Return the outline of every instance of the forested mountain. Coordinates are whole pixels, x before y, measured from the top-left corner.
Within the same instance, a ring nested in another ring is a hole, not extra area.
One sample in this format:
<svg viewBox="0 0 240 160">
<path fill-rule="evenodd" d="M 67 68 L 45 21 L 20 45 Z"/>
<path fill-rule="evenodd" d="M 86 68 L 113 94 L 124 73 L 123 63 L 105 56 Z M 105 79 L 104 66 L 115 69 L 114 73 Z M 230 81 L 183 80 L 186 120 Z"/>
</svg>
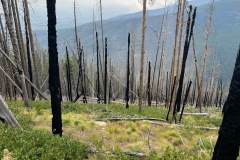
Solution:
<svg viewBox="0 0 240 160">
<path fill-rule="evenodd" d="M 212 69 L 211 65 L 214 63 L 218 69 L 219 73 L 219 78 L 223 78 L 225 82 L 231 78 L 232 71 L 236 56 L 237 50 L 239 44 L 240 26 L 240 14 L 239 12 L 240 0 L 220 0 L 215 2 L 214 14 L 210 38 L 210 45 L 209 56 L 207 64 L 207 71 Z M 108 37 L 108 52 L 113 60 L 118 60 L 116 64 L 125 66 L 125 59 L 127 51 L 127 36 L 129 32 L 132 33 L 135 29 L 136 39 L 136 62 L 139 62 L 141 38 L 141 12 L 139 13 L 124 15 L 116 17 L 103 21 L 104 29 L 104 37 Z M 146 44 L 146 54 L 152 62 L 155 58 L 157 45 L 157 37 L 156 33 L 159 34 L 161 26 L 164 9 L 159 9 L 157 10 L 149 10 L 147 15 Z M 203 57 L 203 53 L 205 45 L 205 32 L 206 20 L 209 16 L 209 5 L 207 2 L 198 4 L 196 2 L 192 4 L 198 6 L 195 29 L 194 27 L 196 48 L 200 63 Z M 169 13 L 168 17 L 167 36 L 166 51 L 165 64 L 169 66 L 173 50 L 173 45 L 175 33 L 176 7 L 170 5 L 167 9 Z M 85 51 L 88 57 L 92 56 L 93 48 L 93 30 L 92 32 L 93 25 L 91 22 L 78 27 L 78 33 Z M 64 29 L 58 30 L 58 43 L 59 51 L 62 56 L 65 54 L 65 46 L 69 43 L 73 48 L 74 40 L 74 29 L 69 26 L 70 29 Z M 47 31 L 35 31 L 38 39 L 43 46 L 47 47 Z M 96 21 L 97 31 L 100 32 L 100 23 Z M 190 61 L 193 56 L 190 53 Z M 190 49 L 191 53 L 192 53 L 192 49 Z"/>
</svg>

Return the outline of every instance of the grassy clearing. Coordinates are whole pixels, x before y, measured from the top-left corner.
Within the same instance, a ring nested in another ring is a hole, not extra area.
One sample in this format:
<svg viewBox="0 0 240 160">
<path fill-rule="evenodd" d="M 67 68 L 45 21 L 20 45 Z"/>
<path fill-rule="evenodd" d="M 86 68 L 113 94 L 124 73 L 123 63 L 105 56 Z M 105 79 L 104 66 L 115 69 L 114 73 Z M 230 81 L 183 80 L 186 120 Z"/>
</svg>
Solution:
<svg viewBox="0 0 240 160">
<path fill-rule="evenodd" d="M 128 109 L 125 109 L 125 106 L 120 104 L 102 105 L 64 103 L 62 104 L 63 120 L 63 127 L 64 137 L 68 143 L 67 145 L 73 149 L 78 145 L 71 145 L 78 142 L 80 146 L 84 144 L 87 144 L 81 153 L 87 152 L 88 146 L 101 152 L 97 154 L 91 154 L 89 158 L 92 159 L 129 159 L 133 158 L 122 154 L 122 152 L 140 152 L 148 155 L 148 159 L 210 159 L 212 152 L 212 147 L 214 146 L 217 136 L 217 130 L 209 131 L 191 128 L 194 126 L 198 126 L 219 127 L 221 122 L 221 116 L 218 110 L 211 109 L 209 117 L 189 116 L 184 116 L 182 122 L 186 126 L 182 127 L 173 125 L 167 126 L 163 126 L 152 124 L 147 121 L 123 121 L 111 122 L 107 121 L 101 122 L 97 122 L 96 119 L 103 118 L 130 117 L 144 117 L 165 119 L 167 111 L 164 107 L 158 107 L 144 108 L 142 113 L 138 113 L 138 106 L 132 106 Z M 26 131 L 22 132 L 26 135 L 34 135 L 40 133 L 48 137 L 44 142 L 48 141 L 55 144 L 62 143 L 66 143 L 65 141 L 61 142 L 58 139 L 55 143 L 51 138 L 51 110 L 49 102 L 38 101 L 30 103 L 33 109 L 29 112 L 25 111 L 21 101 L 15 102 L 7 102 L 22 126 Z M 14 151 L 15 146 L 12 144 L 8 146 L 1 144 L 0 149 L 8 148 L 13 153 L 13 157 L 18 157 Z M 190 112 L 197 112 L 192 108 L 188 106 L 187 111 Z M 101 111 L 106 107 L 106 112 Z M 18 154 L 23 152 L 17 151 Z M 71 155 L 76 155 L 75 153 Z"/>
</svg>

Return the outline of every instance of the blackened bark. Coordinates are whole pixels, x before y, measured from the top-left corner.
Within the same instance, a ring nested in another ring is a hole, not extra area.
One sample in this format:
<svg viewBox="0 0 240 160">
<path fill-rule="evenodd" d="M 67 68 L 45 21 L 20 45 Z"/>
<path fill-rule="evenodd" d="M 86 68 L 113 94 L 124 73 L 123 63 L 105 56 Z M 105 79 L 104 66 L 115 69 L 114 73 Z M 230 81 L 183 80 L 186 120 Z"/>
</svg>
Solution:
<svg viewBox="0 0 240 160">
<path fill-rule="evenodd" d="M 151 64 L 149 60 L 148 74 L 148 78 L 147 91 L 148 102 L 148 106 L 151 106 L 151 93 L 150 89 L 151 85 L 150 87 L 151 75 Z"/>
<path fill-rule="evenodd" d="M 82 61 L 83 57 L 82 59 L 83 55 L 83 51 L 84 53 L 83 46 L 82 48 L 78 47 L 78 77 L 76 91 L 76 98 L 74 99 L 74 103 L 77 102 L 77 101 L 81 96 L 82 95 L 84 94 L 83 79 L 83 70 L 82 63 L 83 59 Z M 81 84 L 81 88 L 82 90 L 80 94 L 79 92 L 79 88 Z M 81 46 L 80 40 L 79 39 L 78 46 Z"/>
<path fill-rule="evenodd" d="M 109 89 L 108 102 L 109 105 L 111 103 L 112 93 L 112 80 L 110 76 Z M 110 66 L 111 66 L 111 65 L 110 64 Z"/>
<path fill-rule="evenodd" d="M 221 89 L 220 93 L 219 104 L 219 108 L 223 107 L 222 106 L 222 99 L 223 91 L 222 78 L 220 81 L 220 91 Z"/>
<path fill-rule="evenodd" d="M 193 32 L 194 22 L 195 24 L 196 10 L 197 8 L 194 9 L 194 12 L 192 16 L 192 21 L 191 23 L 191 18 L 192 6 L 190 6 L 190 10 L 189 12 L 187 25 L 186 36 L 184 47 L 183 56 L 181 72 L 179 80 L 178 90 L 177 92 L 177 96 L 174 106 L 173 115 L 174 119 L 176 115 L 176 111 L 179 112 L 180 110 L 181 101 L 183 86 L 184 77 L 185 73 L 185 69 L 188 53 L 191 39 Z"/>
<path fill-rule="evenodd" d="M 98 101 L 97 99 L 98 103 L 100 103 L 100 80 L 99 65 L 99 47 L 98 38 L 98 34 L 96 31 L 96 37 L 97 51 L 97 95 Z"/>
<path fill-rule="evenodd" d="M 30 44 L 28 31 L 27 26 L 26 17 L 25 19 L 25 29 L 26 41 L 27 55 L 28 69 L 30 81 L 33 83 L 33 78 L 32 65 L 30 49 L 30 45 L 28 44 Z M 34 89 L 31 85 L 31 99 L 34 100 Z"/>
<path fill-rule="evenodd" d="M 83 60 L 82 65 L 82 89 L 83 99 L 83 103 L 87 103 L 86 90 L 87 92 L 86 77 L 86 68 L 85 57 L 84 50 L 82 50 L 82 62 Z"/>
<path fill-rule="evenodd" d="M 104 82 L 104 104 L 107 104 L 107 38 L 105 38 L 105 62 L 104 60 L 105 64 L 105 70 L 104 75 L 105 73 Z"/>
<path fill-rule="evenodd" d="M 218 134 L 219 134 L 217 142 L 215 146 L 213 155 L 212 160 L 226 160 L 224 159 L 232 160 L 236 160 L 239 154 L 240 138 L 240 105 L 239 101 L 240 97 L 240 45 L 239 48 L 237 57 L 233 74 L 229 90 L 229 93 L 222 110 L 223 114 L 223 120 Z"/>
<path fill-rule="evenodd" d="M 167 71 L 166 84 L 166 89 L 165 93 L 166 91 L 165 96 L 165 108 L 167 108 L 168 104 L 168 73 Z"/>
<path fill-rule="evenodd" d="M 169 116 L 171 108 L 172 98 L 173 100 L 174 87 L 173 87 L 171 92 L 170 103 L 168 109 L 167 118 L 166 116 L 166 121 L 170 120 L 169 119 Z M 176 81 L 176 77 L 175 75 L 173 85 L 175 85 Z"/>
<path fill-rule="evenodd" d="M 127 69 L 126 76 L 127 80 L 126 81 L 126 89 L 125 93 L 126 101 L 126 108 L 129 108 L 129 103 L 128 105 L 129 99 L 129 83 L 130 69 L 129 63 L 130 57 L 130 32 L 128 35 L 128 45 L 127 60 L 127 64 L 126 71 Z"/>
<path fill-rule="evenodd" d="M 52 120 L 52 133 L 54 134 L 58 134 L 62 137 L 62 126 L 61 105 L 61 98 L 62 100 L 61 93 L 60 85 L 59 72 L 58 56 L 57 45 L 56 24 L 56 7 L 56 0 L 47 0 L 47 4 L 48 28 L 48 41 L 49 61 L 49 88 L 51 96 L 51 105 L 53 117 Z"/>
<path fill-rule="evenodd" d="M 181 121 L 182 117 L 186 103 L 188 98 L 189 93 L 191 86 L 192 82 L 191 80 L 188 84 L 187 88 L 184 99 L 182 108 L 181 113 L 179 120 L 179 124 Z"/>
<path fill-rule="evenodd" d="M 73 101 L 72 94 L 72 90 L 71 75 L 71 68 L 70 64 L 69 55 L 67 47 L 66 48 L 66 57 L 67 61 L 66 65 L 67 79 L 68 94 L 69 101 L 73 102 L 71 101 Z"/>
</svg>

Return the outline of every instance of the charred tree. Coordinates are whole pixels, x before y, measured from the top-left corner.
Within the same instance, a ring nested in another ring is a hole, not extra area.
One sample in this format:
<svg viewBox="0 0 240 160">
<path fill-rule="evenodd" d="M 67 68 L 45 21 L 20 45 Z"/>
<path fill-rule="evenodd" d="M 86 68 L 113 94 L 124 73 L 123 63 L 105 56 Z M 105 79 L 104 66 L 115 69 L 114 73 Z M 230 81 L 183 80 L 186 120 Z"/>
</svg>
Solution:
<svg viewBox="0 0 240 160">
<path fill-rule="evenodd" d="M 107 38 L 105 38 L 105 58 L 104 63 L 105 61 L 105 69 L 104 76 L 105 74 L 104 79 L 104 104 L 107 104 Z"/>
<path fill-rule="evenodd" d="M 148 106 L 151 106 L 151 93 L 150 89 L 151 87 L 150 83 L 151 79 L 151 64 L 149 60 L 148 72 L 148 76 L 147 87 L 147 92 L 148 102 Z"/>
<path fill-rule="evenodd" d="M 62 126 L 61 105 L 61 99 L 62 101 L 60 85 L 59 70 L 58 57 L 57 44 L 56 23 L 56 0 L 47 0 L 47 7 L 48 27 L 48 41 L 49 61 L 49 88 L 51 96 L 51 105 L 53 117 L 52 120 L 52 133 L 54 134 L 58 134 L 62 137 Z"/>
<path fill-rule="evenodd" d="M 227 99 L 224 104 L 222 112 L 223 114 L 223 118 L 221 126 L 218 133 L 219 134 L 218 139 L 215 146 L 213 155 L 212 160 L 226 160 L 224 159 L 232 160 L 236 160 L 239 154 L 240 138 L 240 105 L 239 101 L 240 97 L 240 45 L 239 47 L 238 54 L 237 56 L 232 78 Z"/>
<path fill-rule="evenodd" d="M 179 120 L 179 123 L 181 123 L 182 116 L 184 111 L 185 106 L 187 102 L 188 97 L 192 82 L 191 80 L 188 84 L 184 99 L 182 108 L 181 113 Z"/>
<path fill-rule="evenodd" d="M 126 75 L 126 89 L 125 93 L 126 101 L 126 108 L 129 108 L 129 103 L 128 105 L 129 99 L 129 85 L 130 87 L 129 83 L 130 69 L 130 64 L 129 66 L 130 61 L 129 63 L 130 59 L 130 32 L 128 35 L 128 45 L 127 60 Z"/>
<path fill-rule="evenodd" d="M 166 119 L 167 122 L 169 120 L 169 116 L 171 108 L 172 98 L 173 100 L 174 87 L 173 87 L 171 92 L 170 103 L 168 107 L 168 111 Z M 173 85 L 175 85 L 176 81 L 176 76 L 174 77 L 174 81 Z"/>
<path fill-rule="evenodd" d="M 97 53 L 97 97 L 98 101 L 97 99 L 98 103 L 100 103 L 100 74 L 99 71 L 100 73 L 99 66 L 99 60 L 100 62 L 99 57 L 99 47 L 98 38 L 98 34 L 96 31 L 96 39 Z"/>
<path fill-rule="evenodd" d="M 181 72 L 179 80 L 177 95 L 176 100 L 174 105 L 173 116 L 173 121 L 176 117 L 176 112 L 179 112 L 180 110 L 181 100 L 183 87 L 183 83 L 184 79 L 185 69 L 188 53 L 191 40 L 191 39 L 193 32 L 194 22 L 195 24 L 196 10 L 198 8 L 195 8 L 192 16 L 192 21 L 191 18 L 192 6 L 190 6 L 190 10 L 188 16 L 187 28 L 186 33 L 185 43 L 184 47 L 183 56 Z"/>
<path fill-rule="evenodd" d="M 68 50 L 66 46 L 66 60 L 67 58 L 66 67 L 67 77 L 67 81 L 68 95 L 69 101 L 73 102 L 71 101 L 73 101 L 72 94 L 72 90 L 71 75 L 71 67 L 70 63 Z"/>
</svg>

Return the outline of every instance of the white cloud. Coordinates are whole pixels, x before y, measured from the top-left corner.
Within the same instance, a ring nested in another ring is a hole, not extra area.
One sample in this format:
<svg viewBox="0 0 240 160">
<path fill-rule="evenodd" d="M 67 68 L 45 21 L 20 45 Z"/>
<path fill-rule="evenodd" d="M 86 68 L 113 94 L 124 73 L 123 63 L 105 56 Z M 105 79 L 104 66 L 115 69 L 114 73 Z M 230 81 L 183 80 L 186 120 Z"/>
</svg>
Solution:
<svg viewBox="0 0 240 160">
<path fill-rule="evenodd" d="M 109 19 L 109 18 L 123 14 L 131 13 L 139 11 L 143 10 L 142 9 L 142 4 L 138 2 L 140 1 L 138 0 L 102 0 L 103 12 L 103 19 Z M 74 0 L 56 0 L 56 10 L 58 21 L 58 28 L 64 28 L 69 26 L 70 28 L 73 24 L 73 6 Z M 90 22 L 92 21 L 93 13 L 93 8 L 95 5 L 95 9 L 96 15 L 99 15 L 99 7 L 97 6 L 99 2 L 99 0 L 76 0 L 77 6 L 78 24 L 82 24 L 85 23 Z M 47 16 L 46 5 L 46 0 L 30 0 L 29 2 L 31 3 L 34 11 L 34 13 L 32 17 L 33 20 L 32 20 L 34 28 L 45 27 L 46 29 L 46 24 L 47 24 L 46 20 Z M 156 0 L 156 3 L 152 6 L 148 5 L 147 8 L 150 9 L 155 9 L 164 7 L 165 0 Z M 174 4 L 175 0 L 167 0 L 168 4 L 173 2 Z M 96 16 L 97 21 L 99 18 L 99 16 Z"/>
</svg>

